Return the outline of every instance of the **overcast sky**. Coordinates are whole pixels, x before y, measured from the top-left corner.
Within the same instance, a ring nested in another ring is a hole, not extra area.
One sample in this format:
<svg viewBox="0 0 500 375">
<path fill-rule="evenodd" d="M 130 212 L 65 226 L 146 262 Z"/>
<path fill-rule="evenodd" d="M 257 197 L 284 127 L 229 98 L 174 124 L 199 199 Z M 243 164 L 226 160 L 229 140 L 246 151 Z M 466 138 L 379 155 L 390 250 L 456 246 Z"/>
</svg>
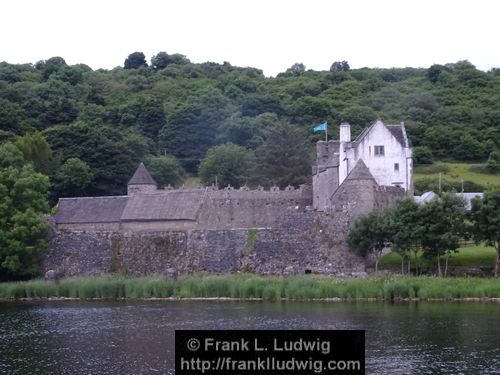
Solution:
<svg viewBox="0 0 500 375">
<path fill-rule="evenodd" d="M 149 63 L 151 56 L 161 51 L 186 55 L 192 61 L 198 63 L 209 61 L 221 63 L 227 61 L 236 66 L 249 66 L 262 69 L 267 76 L 273 76 L 298 62 L 305 64 L 307 69 L 328 70 L 333 61 L 347 60 L 352 68 L 369 67 L 428 67 L 435 63 L 452 63 L 461 60 L 468 60 L 482 70 L 500 66 L 500 0 L 221 0 L 4 0 L 1 5 L 0 38 L 0 60 L 12 63 L 32 63 L 55 56 L 62 56 L 68 64 L 84 63 L 95 69 L 122 66 L 126 56 L 135 51 L 143 51 Z"/>
</svg>

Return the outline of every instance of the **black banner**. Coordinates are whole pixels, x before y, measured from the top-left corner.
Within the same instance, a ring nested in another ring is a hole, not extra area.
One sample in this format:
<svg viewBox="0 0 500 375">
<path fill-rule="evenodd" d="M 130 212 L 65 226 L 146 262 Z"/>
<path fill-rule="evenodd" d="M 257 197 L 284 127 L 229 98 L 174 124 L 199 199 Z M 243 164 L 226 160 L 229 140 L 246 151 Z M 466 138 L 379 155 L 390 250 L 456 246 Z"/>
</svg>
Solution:
<svg viewBox="0 0 500 375">
<path fill-rule="evenodd" d="M 265 330 L 245 330 L 213 331 L 191 330 L 175 330 L 175 350 L 176 374 L 181 375 L 209 374 L 214 375 L 265 374 L 365 374 L 365 332 L 361 330 L 291 330 L 287 331 Z"/>
</svg>

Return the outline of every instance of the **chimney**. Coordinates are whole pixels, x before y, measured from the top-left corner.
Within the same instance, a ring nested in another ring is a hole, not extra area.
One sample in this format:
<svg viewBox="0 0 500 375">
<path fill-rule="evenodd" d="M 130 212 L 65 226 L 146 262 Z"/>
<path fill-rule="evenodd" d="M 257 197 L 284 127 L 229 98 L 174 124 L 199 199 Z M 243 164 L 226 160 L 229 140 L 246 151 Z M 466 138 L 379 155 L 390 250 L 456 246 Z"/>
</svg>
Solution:
<svg viewBox="0 0 500 375">
<path fill-rule="evenodd" d="M 346 122 L 344 122 L 340 124 L 340 142 L 350 142 L 351 140 L 351 135 L 350 124 Z"/>
</svg>

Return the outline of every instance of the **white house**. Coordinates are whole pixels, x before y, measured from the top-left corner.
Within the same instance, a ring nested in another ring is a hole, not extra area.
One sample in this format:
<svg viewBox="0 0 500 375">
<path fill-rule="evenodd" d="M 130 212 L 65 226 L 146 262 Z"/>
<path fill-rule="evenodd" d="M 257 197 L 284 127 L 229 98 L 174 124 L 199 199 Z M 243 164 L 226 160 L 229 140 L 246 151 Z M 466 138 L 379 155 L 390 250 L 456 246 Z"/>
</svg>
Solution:
<svg viewBox="0 0 500 375">
<path fill-rule="evenodd" d="M 351 141 L 350 123 L 343 123 L 340 126 L 339 155 L 339 186 L 343 182 L 359 160 L 363 160 L 379 186 L 389 186 L 400 187 L 411 193 L 413 191 L 412 170 L 412 149 L 409 144 L 404 125 L 404 123 L 393 125 L 385 125 L 382 120 L 378 120 L 367 128 L 353 141 Z"/>
<path fill-rule="evenodd" d="M 374 180 L 375 186 L 381 187 L 402 188 L 397 190 L 409 196 L 413 195 L 412 160 L 412 149 L 409 144 L 404 124 L 390 125 L 385 125 L 382 120 L 377 120 L 367 128 L 352 142 L 350 124 L 343 122 L 340 126 L 340 140 L 321 141 L 317 142 L 316 147 L 317 157 L 316 164 L 313 168 L 313 208 L 322 212 L 335 206 L 334 196 L 346 180 Z M 366 185 L 364 189 L 373 189 Z"/>
</svg>

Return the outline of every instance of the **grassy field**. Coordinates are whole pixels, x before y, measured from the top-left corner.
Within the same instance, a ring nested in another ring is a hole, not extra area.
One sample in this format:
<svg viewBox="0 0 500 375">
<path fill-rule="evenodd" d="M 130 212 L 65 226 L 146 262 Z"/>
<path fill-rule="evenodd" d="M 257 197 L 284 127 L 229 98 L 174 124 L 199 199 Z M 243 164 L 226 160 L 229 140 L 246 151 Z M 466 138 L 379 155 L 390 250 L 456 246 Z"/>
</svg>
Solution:
<svg viewBox="0 0 500 375">
<path fill-rule="evenodd" d="M 493 247 L 479 246 L 472 246 L 468 247 L 464 247 L 459 249 L 458 253 L 454 253 L 450 255 L 448 261 L 449 266 L 480 267 L 494 267 L 496 259 L 496 252 Z M 401 269 L 401 258 L 399 254 L 395 253 L 389 253 L 382 258 L 379 263 L 379 269 Z M 411 263 L 419 262 L 426 267 L 437 267 L 437 261 L 435 258 L 427 259 L 423 259 L 420 254 L 412 256 Z M 441 257 L 443 261 L 442 265 L 444 265 L 445 257 Z"/>
<path fill-rule="evenodd" d="M 446 180 L 455 182 L 470 181 L 480 184 L 484 186 L 491 185 L 500 185 L 500 174 L 495 174 L 479 173 L 471 171 L 470 168 L 473 164 L 455 163 L 437 163 L 430 166 L 416 166 L 414 170 L 414 180 L 417 181 L 424 179 L 432 178 L 439 179 L 440 170 L 442 170 L 442 178 Z"/>
<path fill-rule="evenodd" d="M 307 275 L 286 277 L 272 276 L 247 275 L 193 276 L 181 278 L 177 280 L 167 280 L 160 276 L 136 278 L 120 276 L 95 277 L 61 280 L 57 283 L 48 281 L 38 280 L 23 282 L 0 283 L 0 299 L 9 300 L 28 298 L 44 298 L 59 297 L 85 299 L 131 299 L 154 298 L 222 298 L 280 300 L 303 300 L 326 299 L 357 300 L 369 299 L 388 300 L 414 298 L 423 299 L 500 298 L 500 280 L 491 278 L 445 278 L 423 277 L 403 277 L 337 278 L 315 275 Z"/>
</svg>

